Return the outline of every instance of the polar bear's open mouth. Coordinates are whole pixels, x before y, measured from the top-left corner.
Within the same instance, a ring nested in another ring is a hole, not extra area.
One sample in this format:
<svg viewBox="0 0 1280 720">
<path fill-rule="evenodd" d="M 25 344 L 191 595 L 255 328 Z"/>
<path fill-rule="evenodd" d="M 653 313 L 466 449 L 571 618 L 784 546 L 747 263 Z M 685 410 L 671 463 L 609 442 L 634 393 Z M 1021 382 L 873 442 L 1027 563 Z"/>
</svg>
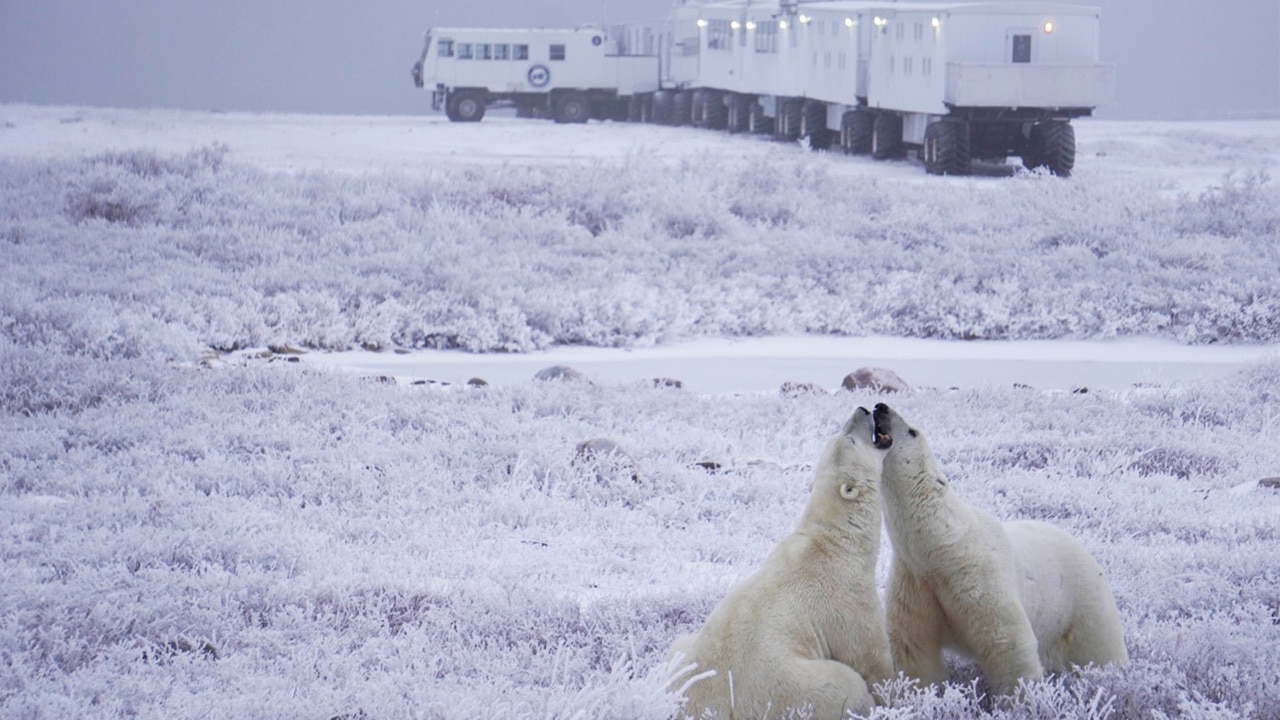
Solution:
<svg viewBox="0 0 1280 720">
<path fill-rule="evenodd" d="M 873 417 L 873 443 L 876 448 L 881 449 L 887 449 L 892 446 L 893 440 L 890 430 L 890 411 L 887 405 L 880 403 L 875 406 Z"/>
</svg>

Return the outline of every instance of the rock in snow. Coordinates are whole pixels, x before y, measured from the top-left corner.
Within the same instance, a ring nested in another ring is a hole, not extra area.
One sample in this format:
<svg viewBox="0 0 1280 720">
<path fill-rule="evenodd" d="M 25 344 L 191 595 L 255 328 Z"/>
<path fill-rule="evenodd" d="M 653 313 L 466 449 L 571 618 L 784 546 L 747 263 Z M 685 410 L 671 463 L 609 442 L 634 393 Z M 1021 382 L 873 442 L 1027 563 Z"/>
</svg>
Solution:
<svg viewBox="0 0 1280 720">
<path fill-rule="evenodd" d="M 885 368 L 875 367 L 863 367 L 856 370 L 845 377 L 842 383 L 843 388 L 849 391 L 867 389 L 879 392 L 893 393 L 898 392 L 908 392 L 912 389 L 909 384 L 893 371 Z"/>
<path fill-rule="evenodd" d="M 591 382 L 580 371 L 568 366 L 557 365 L 549 367 L 537 372 L 534 377 L 535 380 L 544 381 L 558 380 L 561 381 L 570 381 Z"/>
</svg>

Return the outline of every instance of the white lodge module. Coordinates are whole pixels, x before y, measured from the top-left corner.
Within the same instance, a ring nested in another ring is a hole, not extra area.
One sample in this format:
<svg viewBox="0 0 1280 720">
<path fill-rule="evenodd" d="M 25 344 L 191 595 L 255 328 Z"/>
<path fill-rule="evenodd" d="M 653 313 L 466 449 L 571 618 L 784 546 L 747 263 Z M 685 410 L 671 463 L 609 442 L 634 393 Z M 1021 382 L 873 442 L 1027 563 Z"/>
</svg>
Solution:
<svg viewBox="0 0 1280 720">
<path fill-rule="evenodd" d="M 477 121 L 492 102 L 514 103 L 521 115 L 551 117 L 558 122 L 585 122 L 589 117 L 695 126 L 739 132 L 770 133 L 784 140 L 806 139 L 817 150 L 837 145 L 845 151 L 891 160 L 916 149 L 930 174 L 965 174 L 974 160 L 999 163 L 1018 155 L 1027 168 L 1045 167 L 1056 175 L 1070 175 L 1076 154 L 1072 118 L 1088 116 L 1114 92 L 1114 67 L 1099 62 L 1099 9 L 1049 2 L 874 2 L 781 0 L 677 1 L 669 18 L 659 23 L 570 30 L 478 30 L 438 28 L 427 32 L 423 55 L 412 71 L 416 86 L 433 88 L 433 107 L 444 107 L 451 121 Z"/>
</svg>

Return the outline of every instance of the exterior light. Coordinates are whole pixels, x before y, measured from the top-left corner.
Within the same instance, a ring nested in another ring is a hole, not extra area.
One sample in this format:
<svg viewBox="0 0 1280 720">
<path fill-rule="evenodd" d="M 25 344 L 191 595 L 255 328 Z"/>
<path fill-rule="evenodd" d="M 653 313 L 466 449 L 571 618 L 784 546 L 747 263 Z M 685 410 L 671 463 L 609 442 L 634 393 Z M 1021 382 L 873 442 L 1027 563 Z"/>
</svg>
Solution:
<svg viewBox="0 0 1280 720">
<path fill-rule="evenodd" d="M 747 21 L 746 24 L 746 28 L 749 30 L 754 30 L 756 27 L 756 23 L 753 21 Z"/>
<path fill-rule="evenodd" d="M 735 30 L 740 29 L 741 25 L 740 22 L 735 20 L 730 23 L 730 27 Z"/>
<path fill-rule="evenodd" d="M 932 27 L 936 29 L 940 28 L 941 22 L 938 17 L 934 17 L 931 21 Z"/>
<path fill-rule="evenodd" d="M 801 14 L 798 18 L 800 23 L 806 24 L 811 21 L 811 17 L 807 15 Z"/>
<path fill-rule="evenodd" d="M 844 25 L 846 28 L 850 28 L 854 27 L 855 21 L 851 18 L 844 18 Z"/>
<path fill-rule="evenodd" d="M 707 21 L 701 18 L 697 20 L 697 25 L 699 28 L 703 28 L 707 26 Z"/>
<path fill-rule="evenodd" d="M 879 16 L 875 16 L 873 20 L 873 24 L 877 27 L 883 27 L 887 24 L 887 20 L 884 18 Z"/>
<path fill-rule="evenodd" d="M 778 27 L 783 30 L 785 30 L 788 28 L 788 24 L 786 20 L 780 20 L 778 23 Z"/>
<path fill-rule="evenodd" d="M 1043 26 L 1043 29 L 1046 34 L 1052 33 L 1054 29 L 1054 25 L 1052 21 L 1046 21 Z"/>
</svg>

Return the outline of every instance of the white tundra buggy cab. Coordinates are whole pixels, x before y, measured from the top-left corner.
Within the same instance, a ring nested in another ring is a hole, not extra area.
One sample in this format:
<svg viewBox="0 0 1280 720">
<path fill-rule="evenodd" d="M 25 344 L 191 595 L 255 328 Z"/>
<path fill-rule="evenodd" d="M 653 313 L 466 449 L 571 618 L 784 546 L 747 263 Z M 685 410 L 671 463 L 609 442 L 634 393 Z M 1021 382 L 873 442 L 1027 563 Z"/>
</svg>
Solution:
<svg viewBox="0 0 1280 720">
<path fill-rule="evenodd" d="M 640 33 L 617 30 L 610 33 L 596 26 L 565 30 L 439 28 L 426 31 L 423 52 L 411 71 L 416 87 L 433 87 L 433 109 L 444 109 L 450 121 L 475 122 L 483 118 L 487 106 L 498 103 L 513 104 L 523 117 L 550 117 L 560 123 L 581 123 L 591 118 L 624 120 L 641 109 L 632 99 L 658 89 L 658 55 L 653 50 L 653 35 Z"/>
</svg>

